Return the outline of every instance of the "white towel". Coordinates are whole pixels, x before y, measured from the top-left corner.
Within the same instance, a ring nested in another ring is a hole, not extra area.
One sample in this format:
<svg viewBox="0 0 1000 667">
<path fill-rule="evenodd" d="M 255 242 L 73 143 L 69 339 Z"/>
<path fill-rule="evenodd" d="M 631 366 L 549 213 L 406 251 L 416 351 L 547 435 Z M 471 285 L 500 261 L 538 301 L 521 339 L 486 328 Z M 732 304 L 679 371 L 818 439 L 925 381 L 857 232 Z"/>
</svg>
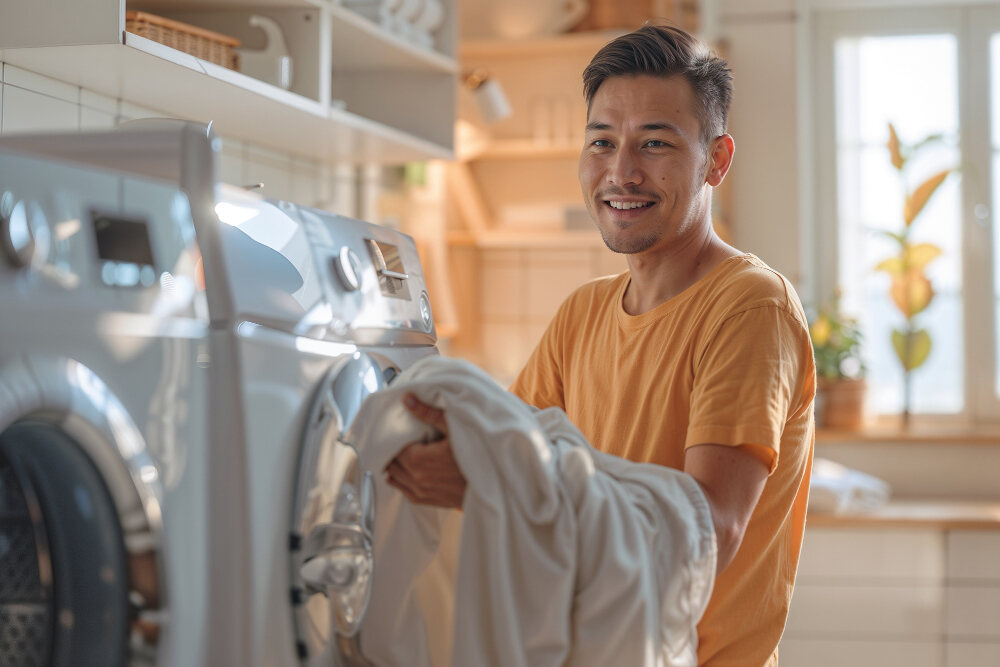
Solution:
<svg viewBox="0 0 1000 667">
<path fill-rule="evenodd" d="M 837 514 L 863 513 L 877 510 L 888 503 L 891 495 L 891 487 L 887 481 L 827 459 L 816 457 L 813 462 L 808 509 L 817 512 Z"/>
<path fill-rule="evenodd" d="M 361 633 L 361 651 L 377 666 L 477 667 L 622 666 L 665 667 L 697 664 L 697 624 L 710 598 L 716 564 L 716 541 L 708 503 L 696 481 L 685 473 L 659 466 L 631 462 L 595 451 L 560 409 L 535 410 L 505 390 L 474 365 L 458 360 L 429 356 L 406 371 L 390 387 L 367 398 L 345 438 L 358 448 L 362 467 L 377 474 L 375 573 L 369 614 Z M 411 504 L 384 481 L 383 469 L 405 445 L 432 435 L 401 404 L 406 392 L 445 411 L 455 458 L 468 482 L 462 513 Z"/>
</svg>

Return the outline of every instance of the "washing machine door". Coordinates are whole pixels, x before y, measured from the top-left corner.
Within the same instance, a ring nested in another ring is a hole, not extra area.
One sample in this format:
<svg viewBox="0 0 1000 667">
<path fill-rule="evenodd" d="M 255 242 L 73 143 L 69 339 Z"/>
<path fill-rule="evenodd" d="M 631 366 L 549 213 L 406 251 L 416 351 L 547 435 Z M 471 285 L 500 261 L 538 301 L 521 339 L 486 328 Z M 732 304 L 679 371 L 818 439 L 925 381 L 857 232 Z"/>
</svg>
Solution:
<svg viewBox="0 0 1000 667">
<path fill-rule="evenodd" d="M 324 379 L 312 410 L 300 459 L 290 538 L 292 599 L 298 653 L 303 665 L 367 665 L 358 648 L 356 636 L 364 619 L 370 596 L 374 567 L 373 550 L 375 507 L 374 488 L 371 473 L 360 470 L 356 449 L 340 440 L 364 399 L 384 385 L 384 374 L 376 360 L 361 351 L 333 367 Z"/>
</svg>

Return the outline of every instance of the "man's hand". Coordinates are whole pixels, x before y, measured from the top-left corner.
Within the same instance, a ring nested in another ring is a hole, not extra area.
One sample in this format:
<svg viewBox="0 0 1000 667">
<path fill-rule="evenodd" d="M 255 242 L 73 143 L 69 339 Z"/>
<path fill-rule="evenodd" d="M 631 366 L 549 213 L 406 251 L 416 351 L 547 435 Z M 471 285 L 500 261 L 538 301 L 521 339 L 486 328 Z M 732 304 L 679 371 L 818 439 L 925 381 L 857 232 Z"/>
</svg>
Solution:
<svg viewBox="0 0 1000 667">
<path fill-rule="evenodd" d="M 446 422 L 443 411 L 421 402 L 411 394 L 406 394 L 403 399 L 404 404 L 416 418 L 432 426 L 445 435 L 432 443 L 412 443 L 403 449 L 386 467 L 388 485 L 400 490 L 410 502 L 446 508 L 461 508 L 467 483 L 453 455 Z"/>
</svg>

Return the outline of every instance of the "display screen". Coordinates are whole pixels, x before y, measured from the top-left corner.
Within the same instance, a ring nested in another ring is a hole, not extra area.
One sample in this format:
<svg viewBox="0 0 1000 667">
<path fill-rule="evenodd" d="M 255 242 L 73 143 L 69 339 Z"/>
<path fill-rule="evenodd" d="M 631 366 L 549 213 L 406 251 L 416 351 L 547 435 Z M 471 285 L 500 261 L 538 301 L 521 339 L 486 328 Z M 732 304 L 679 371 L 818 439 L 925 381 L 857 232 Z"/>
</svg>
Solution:
<svg viewBox="0 0 1000 667">
<path fill-rule="evenodd" d="M 99 259 L 108 261 L 134 264 L 138 266 L 153 266 L 154 262 L 147 222 L 142 220 L 118 218 L 96 213 L 93 216 L 93 225 L 95 232 Z"/>
<path fill-rule="evenodd" d="M 380 290 L 384 296 L 407 300 L 411 299 L 408 284 L 408 278 L 397 246 L 372 239 L 367 240 L 368 249 L 378 275 Z"/>
</svg>

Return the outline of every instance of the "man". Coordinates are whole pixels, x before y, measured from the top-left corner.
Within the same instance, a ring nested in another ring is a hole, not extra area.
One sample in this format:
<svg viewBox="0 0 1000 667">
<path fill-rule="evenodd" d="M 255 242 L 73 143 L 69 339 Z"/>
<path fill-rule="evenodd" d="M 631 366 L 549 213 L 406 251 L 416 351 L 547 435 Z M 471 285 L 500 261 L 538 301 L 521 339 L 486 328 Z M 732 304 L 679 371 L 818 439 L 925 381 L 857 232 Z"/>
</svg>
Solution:
<svg viewBox="0 0 1000 667">
<path fill-rule="evenodd" d="M 790 283 L 755 257 L 730 247 L 715 234 L 710 221 L 711 190 L 722 182 L 732 162 L 735 141 L 725 132 L 732 87 L 729 66 L 682 30 L 647 25 L 606 45 L 583 72 L 588 111 L 585 143 L 579 163 L 579 176 L 587 206 L 609 249 L 626 255 L 628 272 L 584 284 L 561 307 L 511 390 L 531 405 L 562 407 L 596 448 L 629 459 L 682 469 L 698 481 L 710 503 L 718 546 L 717 578 L 711 601 L 699 625 L 699 663 L 710 667 L 774 665 L 791 595 L 803 533 L 814 437 L 813 408 L 815 373 L 806 320 Z M 459 507 L 466 487 L 445 440 L 406 448 L 388 468 L 389 481 L 412 501 Z M 412 413 L 448 434 L 442 412 L 411 400 Z"/>
</svg>

